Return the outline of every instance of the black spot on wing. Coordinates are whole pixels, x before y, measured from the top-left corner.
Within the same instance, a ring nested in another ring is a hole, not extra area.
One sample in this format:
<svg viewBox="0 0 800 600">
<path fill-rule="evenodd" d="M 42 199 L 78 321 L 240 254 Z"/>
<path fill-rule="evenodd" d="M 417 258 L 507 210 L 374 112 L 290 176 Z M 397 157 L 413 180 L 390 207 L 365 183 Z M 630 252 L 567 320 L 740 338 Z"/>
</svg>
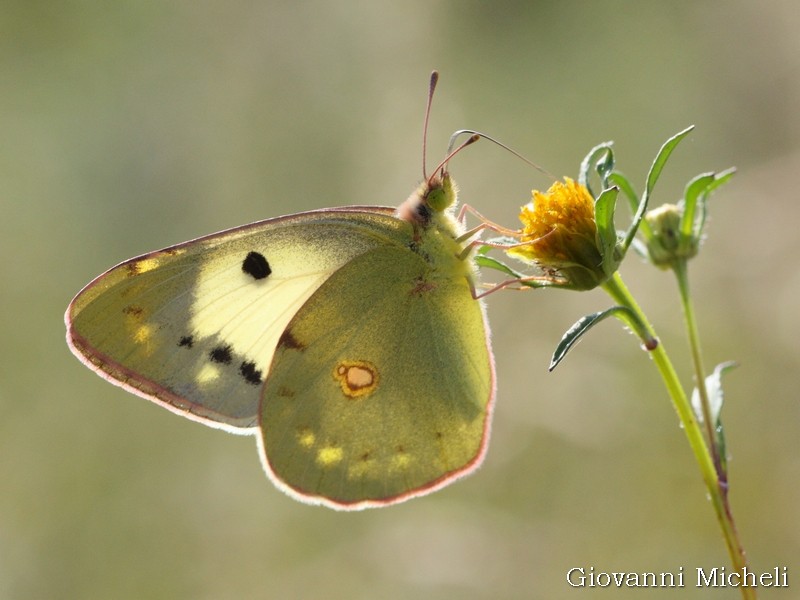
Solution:
<svg viewBox="0 0 800 600">
<path fill-rule="evenodd" d="M 262 375 L 261 371 L 256 369 L 256 364 L 251 361 L 246 361 L 241 364 L 240 369 L 240 373 L 244 378 L 246 382 L 255 385 L 262 383 Z"/>
<path fill-rule="evenodd" d="M 194 341 L 193 336 L 189 335 L 190 336 L 182 336 L 179 341 L 178 344 L 179 347 L 185 347 L 191 349 L 194 343 Z"/>
<path fill-rule="evenodd" d="M 197 339 L 192 335 L 181 336 L 178 347 L 191 348 L 195 345 L 201 353 L 207 353 L 209 362 L 220 364 L 235 370 L 245 383 L 252 385 L 258 385 L 262 383 L 264 378 L 262 370 L 257 368 L 257 363 L 245 355 L 239 353 L 231 344 L 227 344 L 218 339 L 212 341 L 204 338 Z"/>
<path fill-rule="evenodd" d="M 225 346 L 218 346 L 212 349 L 209 354 L 210 361 L 225 364 L 230 364 L 232 360 L 232 350 L 230 344 Z"/>
<path fill-rule="evenodd" d="M 262 254 L 252 251 L 246 256 L 242 264 L 242 270 L 257 280 L 263 279 L 269 276 L 272 272 L 271 268 L 267 260 Z"/>
</svg>

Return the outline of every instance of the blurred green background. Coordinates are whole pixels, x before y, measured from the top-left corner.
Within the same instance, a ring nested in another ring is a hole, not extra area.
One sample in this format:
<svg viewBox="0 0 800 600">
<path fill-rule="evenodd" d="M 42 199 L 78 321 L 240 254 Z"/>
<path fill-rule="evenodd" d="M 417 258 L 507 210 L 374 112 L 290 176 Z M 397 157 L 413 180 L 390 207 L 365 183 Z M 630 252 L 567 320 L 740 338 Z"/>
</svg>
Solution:
<svg viewBox="0 0 800 600">
<path fill-rule="evenodd" d="M 420 136 L 428 73 L 435 67 L 443 73 L 431 121 L 429 161 L 440 158 L 452 131 L 466 126 L 493 134 L 556 174 L 576 175 L 579 161 L 595 143 L 615 139 L 619 165 L 639 186 L 658 147 L 668 136 L 694 122 L 698 130 L 677 149 L 652 202 L 674 201 L 691 175 L 736 165 L 740 173 L 714 196 L 707 243 L 690 270 L 708 366 L 733 358 L 742 364 L 726 378 L 725 422 L 730 453 L 731 501 L 754 569 L 789 566 L 790 582 L 800 586 L 800 431 L 798 327 L 800 202 L 795 187 L 800 155 L 800 9 L 794 1 L 563 2 L 387 1 L 184 1 L 50 2 L 7 0 L 0 7 L 0 226 L 3 365 L 0 387 L 0 598 L 559 598 L 564 597 L 735 598 L 735 589 L 695 590 L 693 571 L 729 563 L 695 463 L 655 370 L 633 338 L 609 321 L 593 331 L 553 374 L 546 369 L 551 351 L 565 329 L 582 315 L 610 305 L 603 293 L 497 293 L 488 299 L 500 390 L 489 456 L 479 473 L 428 497 L 390 508 L 347 515 L 296 503 L 272 487 L 262 473 L 253 442 L 189 422 L 107 384 L 73 359 L 64 342 L 63 312 L 72 296 L 93 277 L 122 259 L 206 233 L 287 212 L 345 204 L 398 204 L 420 179 Z M 464 200 L 495 221 L 515 226 L 517 208 L 550 181 L 494 145 L 481 141 L 451 164 Z M 622 273 L 660 331 L 687 383 L 690 377 L 673 279 L 630 256 Z M 603 570 L 672 571 L 685 566 L 688 586 L 682 591 L 570 589 L 564 576 L 575 565 Z M 763 598 L 793 598 L 790 590 L 763 590 Z"/>
</svg>

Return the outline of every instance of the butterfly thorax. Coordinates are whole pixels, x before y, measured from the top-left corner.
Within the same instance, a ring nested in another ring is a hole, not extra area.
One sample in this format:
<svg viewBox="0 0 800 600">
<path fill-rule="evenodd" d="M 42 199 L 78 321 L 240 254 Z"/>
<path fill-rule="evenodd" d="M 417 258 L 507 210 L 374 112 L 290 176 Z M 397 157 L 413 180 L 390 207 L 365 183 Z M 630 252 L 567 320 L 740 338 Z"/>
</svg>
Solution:
<svg viewBox="0 0 800 600">
<path fill-rule="evenodd" d="M 410 223 L 414 229 L 414 240 L 412 248 L 429 262 L 433 270 L 432 276 L 437 272 L 443 273 L 445 277 L 452 277 L 453 272 L 461 272 L 471 283 L 474 279 L 475 269 L 472 262 L 464 254 L 464 243 L 458 240 L 464 232 L 462 224 L 454 217 L 453 213 L 457 198 L 457 188 L 454 181 L 446 173 L 423 182 L 397 210 L 396 216 Z"/>
</svg>

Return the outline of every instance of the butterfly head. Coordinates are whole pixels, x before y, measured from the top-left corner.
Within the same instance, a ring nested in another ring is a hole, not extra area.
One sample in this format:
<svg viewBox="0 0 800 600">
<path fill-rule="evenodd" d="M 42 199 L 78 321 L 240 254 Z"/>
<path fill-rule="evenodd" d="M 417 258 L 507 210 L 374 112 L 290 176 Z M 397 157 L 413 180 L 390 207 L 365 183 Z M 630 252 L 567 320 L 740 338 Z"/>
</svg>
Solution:
<svg viewBox="0 0 800 600">
<path fill-rule="evenodd" d="M 434 216 L 443 213 L 455 205 L 457 200 L 457 186 L 446 170 L 441 169 L 422 183 L 397 210 L 397 217 L 408 222 L 425 227 L 429 225 Z"/>
</svg>

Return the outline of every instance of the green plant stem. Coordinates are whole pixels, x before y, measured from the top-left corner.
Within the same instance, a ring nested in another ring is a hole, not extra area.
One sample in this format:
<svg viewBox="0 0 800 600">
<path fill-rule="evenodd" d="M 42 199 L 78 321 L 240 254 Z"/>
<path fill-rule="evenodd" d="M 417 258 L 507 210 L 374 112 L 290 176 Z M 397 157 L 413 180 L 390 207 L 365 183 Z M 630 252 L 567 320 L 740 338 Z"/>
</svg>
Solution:
<svg viewBox="0 0 800 600">
<path fill-rule="evenodd" d="M 745 553 L 739 540 L 733 517 L 727 499 L 727 486 L 719 480 L 718 473 L 701 428 L 663 344 L 659 343 L 650 353 L 662 377 L 688 441 L 699 467 L 722 532 L 735 571 L 741 572 L 747 565 Z M 657 339 L 656 332 L 622 280 L 617 271 L 602 287 L 619 305 L 627 307 L 637 315 L 651 336 Z M 757 598 L 755 587 L 739 587 L 744 600 L 753 600 Z"/>
<path fill-rule="evenodd" d="M 703 419 L 706 429 L 707 440 L 718 477 L 723 487 L 723 494 L 727 499 L 727 478 L 721 465 L 721 459 L 718 446 L 714 432 L 715 419 L 712 418 L 707 388 L 705 384 L 705 369 L 703 365 L 699 339 L 699 332 L 696 321 L 693 305 L 690 294 L 686 260 L 678 260 L 672 266 L 678 283 L 685 323 L 687 331 L 694 369 L 695 383 L 698 391 Z"/>
<path fill-rule="evenodd" d="M 738 534 L 730 507 L 728 495 L 728 483 L 726 470 L 722 466 L 722 459 L 714 430 L 714 419 L 712 418 L 705 379 L 705 369 L 703 365 L 698 328 L 690 292 L 687 265 L 687 261 L 678 261 L 673 266 L 679 289 L 695 373 L 695 377 L 712 456 L 717 474 L 717 483 L 722 500 L 726 518 L 729 522 L 735 544 L 734 548 L 729 547 L 730 552 L 736 551 L 739 555 L 742 566 L 747 566 L 746 554 L 739 539 Z"/>
</svg>

